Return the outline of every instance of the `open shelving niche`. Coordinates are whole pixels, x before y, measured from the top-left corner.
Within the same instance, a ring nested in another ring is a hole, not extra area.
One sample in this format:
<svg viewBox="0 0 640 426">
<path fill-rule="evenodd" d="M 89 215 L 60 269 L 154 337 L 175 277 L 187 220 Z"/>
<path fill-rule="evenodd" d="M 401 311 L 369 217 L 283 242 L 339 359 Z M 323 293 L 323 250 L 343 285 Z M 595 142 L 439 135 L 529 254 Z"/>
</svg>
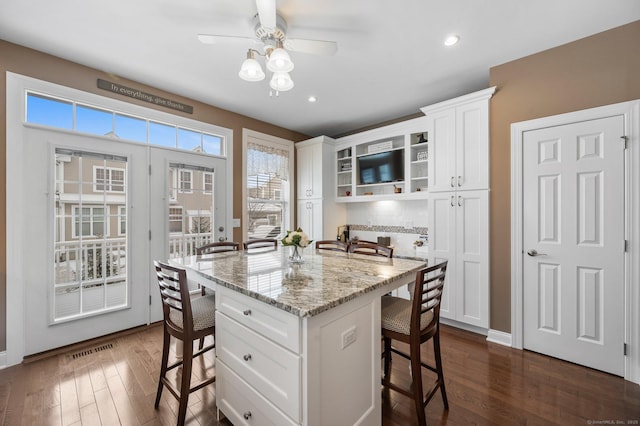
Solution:
<svg viewBox="0 0 640 426">
<path fill-rule="evenodd" d="M 356 134 L 347 136 L 337 140 L 336 159 L 336 201 L 341 202 L 361 202 L 394 199 L 423 199 L 427 197 L 428 185 L 428 132 L 425 116 L 414 119 Z M 391 182 L 368 184 L 361 184 L 358 167 L 358 158 L 365 155 L 385 152 L 404 149 L 404 179 Z M 400 192 L 396 192 L 396 188 L 400 188 Z"/>
</svg>

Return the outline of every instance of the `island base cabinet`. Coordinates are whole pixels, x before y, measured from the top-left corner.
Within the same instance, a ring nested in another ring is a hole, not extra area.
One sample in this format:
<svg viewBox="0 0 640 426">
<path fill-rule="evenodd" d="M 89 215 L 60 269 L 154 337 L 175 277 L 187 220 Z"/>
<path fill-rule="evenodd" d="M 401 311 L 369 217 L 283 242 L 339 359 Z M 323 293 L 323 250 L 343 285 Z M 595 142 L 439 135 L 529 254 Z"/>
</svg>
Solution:
<svg viewBox="0 0 640 426">
<path fill-rule="evenodd" d="M 249 385 L 222 362 L 219 359 L 216 364 L 216 403 L 219 409 L 231 422 L 234 426 L 247 425 L 271 425 L 275 426 L 286 425 L 295 425 L 299 423 L 294 422 Z"/>
</svg>

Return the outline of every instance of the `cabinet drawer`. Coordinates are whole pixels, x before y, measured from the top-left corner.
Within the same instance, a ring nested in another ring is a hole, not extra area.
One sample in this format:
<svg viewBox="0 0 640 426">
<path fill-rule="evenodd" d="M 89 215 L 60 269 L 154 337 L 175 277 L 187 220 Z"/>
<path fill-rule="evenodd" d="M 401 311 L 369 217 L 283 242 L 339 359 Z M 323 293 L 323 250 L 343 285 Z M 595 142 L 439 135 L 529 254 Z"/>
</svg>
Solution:
<svg viewBox="0 0 640 426">
<path fill-rule="evenodd" d="M 223 313 L 269 339 L 274 341 L 296 353 L 300 353 L 300 319 L 296 316 L 240 293 L 218 285 L 216 289 L 216 310 Z"/>
<path fill-rule="evenodd" d="M 299 356 L 254 332 L 218 311 L 216 315 L 216 357 L 229 367 L 266 398 L 295 420 L 300 420 L 300 408 L 301 378 L 300 369 L 301 361 Z"/>
<path fill-rule="evenodd" d="M 294 422 L 261 395 L 252 388 L 236 374 L 222 362 L 218 362 L 216 366 L 216 403 L 218 407 L 231 422 L 236 426 L 243 425 L 271 425 L 275 426 L 286 425 L 292 425 L 299 424 Z"/>
</svg>

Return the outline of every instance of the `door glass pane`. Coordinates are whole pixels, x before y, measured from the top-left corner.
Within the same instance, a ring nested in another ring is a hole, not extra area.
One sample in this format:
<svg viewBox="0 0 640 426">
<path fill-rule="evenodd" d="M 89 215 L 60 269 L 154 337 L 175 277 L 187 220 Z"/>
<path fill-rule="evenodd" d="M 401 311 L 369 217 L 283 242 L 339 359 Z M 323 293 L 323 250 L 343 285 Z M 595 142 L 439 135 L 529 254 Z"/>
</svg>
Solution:
<svg viewBox="0 0 640 426">
<path fill-rule="evenodd" d="M 213 180 L 215 176 L 213 170 L 182 165 L 172 165 L 169 170 L 169 180 L 170 184 L 169 193 L 176 196 L 170 200 L 168 216 L 169 242 L 171 258 L 186 256 L 195 254 L 195 248 L 213 242 L 214 204 L 214 195 Z"/>
<path fill-rule="evenodd" d="M 222 150 L 222 137 L 207 134 L 203 134 L 203 145 L 202 147 L 204 152 L 215 155 L 223 155 Z"/>
<path fill-rule="evenodd" d="M 54 320 L 63 320 L 97 313 L 119 307 L 126 307 L 128 303 L 126 264 L 126 235 L 122 228 L 126 221 L 126 188 L 124 184 L 127 166 L 126 159 L 104 159 L 100 155 L 59 150 L 56 152 L 55 171 L 56 178 L 55 219 L 54 280 Z M 107 192 L 113 184 L 112 170 L 118 170 L 117 185 L 121 191 Z"/>
</svg>

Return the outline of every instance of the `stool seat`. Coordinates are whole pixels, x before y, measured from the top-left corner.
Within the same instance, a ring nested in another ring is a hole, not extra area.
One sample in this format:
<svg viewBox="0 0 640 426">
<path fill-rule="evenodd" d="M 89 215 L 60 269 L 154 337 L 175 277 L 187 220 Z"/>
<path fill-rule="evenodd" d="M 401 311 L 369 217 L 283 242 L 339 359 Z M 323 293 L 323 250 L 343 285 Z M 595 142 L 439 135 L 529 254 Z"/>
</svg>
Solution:
<svg viewBox="0 0 640 426">
<path fill-rule="evenodd" d="M 191 305 L 193 320 L 193 327 L 194 331 L 198 331 L 215 326 L 215 295 L 208 295 L 192 299 Z M 181 329 L 184 328 L 182 314 L 178 311 L 171 311 L 169 317 L 170 320 L 174 323 L 176 327 Z"/>
<path fill-rule="evenodd" d="M 383 329 L 397 332 L 409 336 L 410 332 L 412 304 L 410 300 L 392 296 L 383 296 L 381 299 L 382 312 L 381 319 Z M 430 310 L 420 317 L 420 330 L 425 329 L 433 322 L 434 316 L 433 310 Z"/>
</svg>

